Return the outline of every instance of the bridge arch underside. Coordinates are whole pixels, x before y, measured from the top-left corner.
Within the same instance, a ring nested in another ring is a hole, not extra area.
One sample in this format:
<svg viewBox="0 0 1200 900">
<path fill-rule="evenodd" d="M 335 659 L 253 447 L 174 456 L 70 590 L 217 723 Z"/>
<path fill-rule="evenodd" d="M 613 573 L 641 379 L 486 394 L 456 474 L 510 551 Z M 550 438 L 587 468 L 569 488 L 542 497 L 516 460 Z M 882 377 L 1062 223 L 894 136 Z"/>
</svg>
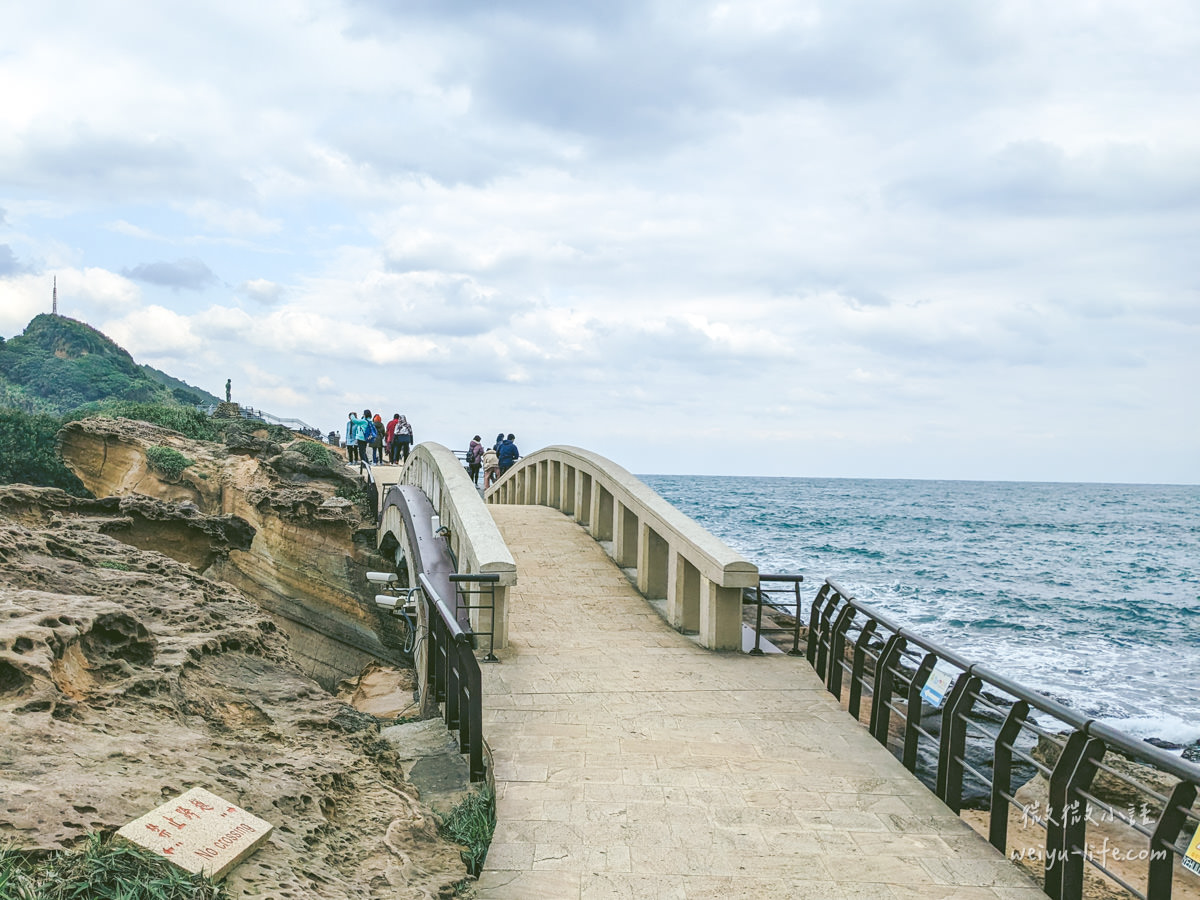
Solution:
<svg viewBox="0 0 1200 900">
<path fill-rule="evenodd" d="M 680 632 L 697 635 L 700 645 L 717 650 L 736 650 L 742 647 L 742 590 L 758 584 L 758 568 L 668 503 L 628 471 L 601 456 L 577 447 L 549 447 L 521 460 L 488 492 L 487 501 L 492 504 L 542 505 L 558 509 L 586 529 L 633 581 L 639 592 L 662 611 L 667 621 Z"/>
</svg>

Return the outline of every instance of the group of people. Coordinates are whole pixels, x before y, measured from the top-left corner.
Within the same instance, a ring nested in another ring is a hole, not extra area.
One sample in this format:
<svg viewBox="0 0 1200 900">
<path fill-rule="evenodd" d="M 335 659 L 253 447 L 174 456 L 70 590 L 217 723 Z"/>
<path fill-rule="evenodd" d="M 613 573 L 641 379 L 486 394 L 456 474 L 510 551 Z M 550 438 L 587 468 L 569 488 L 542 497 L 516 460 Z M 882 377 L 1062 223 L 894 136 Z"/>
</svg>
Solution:
<svg viewBox="0 0 1200 900">
<path fill-rule="evenodd" d="M 405 463 L 414 444 L 413 429 L 406 417 L 396 412 L 385 424 L 379 414 L 372 414 L 371 409 L 364 409 L 361 416 L 352 411 L 348 415 L 345 431 L 345 444 L 349 463 L 361 462 L 376 465 L 386 462 L 392 464 Z M 481 436 L 476 434 L 471 441 L 466 456 L 466 464 L 474 484 L 478 487 L 480 471 L 484 472 L 484 490 L 488 489 L 521 457 L 513 434 L 500 432 L 491 448 L 483 446 Z"/>
<path fill-rule="evenodd" d="M 406 417 L 397 413 L 385 424 L 379 414 L 372 415 L 371 410 L 364 409 L 361 418 L 353 411 L 349 413 L 345 429 L 345 442 L 349 463 L 360 462 L 373 464 L 406 462 L 414 441 L 412 428 Z"/>
<path fill-rule="evenodd" d="M 492 447 L 486 449 L 481 442 L 481 435 L 475 435 L 471 441 L 467 452 L 466 463 L 474 484 L 478 485 L 478 478 L 481 468 L 484 473 L 484 490 L 486 490 L 520 458 L 519 451 L 514 442 L 515 438 L 511 433 L 506 436 L 502 432 L 497 435 L 496 440 Z"/>
</svg>

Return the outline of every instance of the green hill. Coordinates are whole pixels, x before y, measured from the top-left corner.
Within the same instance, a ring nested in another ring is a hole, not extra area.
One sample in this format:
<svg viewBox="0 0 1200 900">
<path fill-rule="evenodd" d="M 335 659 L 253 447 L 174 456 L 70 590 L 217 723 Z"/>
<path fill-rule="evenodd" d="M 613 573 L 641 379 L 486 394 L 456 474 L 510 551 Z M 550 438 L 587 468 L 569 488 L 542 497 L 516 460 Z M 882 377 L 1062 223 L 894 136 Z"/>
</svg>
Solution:
<svg viewBox="0 0 1200 900">
<path fill-rule="evenodd" d="M 42 314 L 32 319 L 22 334 L 7 341 L 0 339 L 0 406 L 27 412 L 61 416 L 87 403 L 121 400 L 130 402 L 188 406 L 218 402 L 218 398 L 148 366 L 139 366 L 129 353 L 100 332 L 81 322 L 61 316 Z"/>
<path fill-rule="evenodd" d="M 57 434 L 65 416 L 103 413 L 145 418 L 203 438 L 212 438 L 208 417 L 193 408 L 218 402 L 218 398 L 153 368 L 135 363 L 131 355 L 102 333 L 81 322 L 60 316 L 43 314 L 32 319 L 22 334 L 7 341 L 0 337 L 0 483 L 23 483 L 59 487 L 73 494 L 87 495 L 82 483 L 63 464 L 57 450 Z"/>
</svg>

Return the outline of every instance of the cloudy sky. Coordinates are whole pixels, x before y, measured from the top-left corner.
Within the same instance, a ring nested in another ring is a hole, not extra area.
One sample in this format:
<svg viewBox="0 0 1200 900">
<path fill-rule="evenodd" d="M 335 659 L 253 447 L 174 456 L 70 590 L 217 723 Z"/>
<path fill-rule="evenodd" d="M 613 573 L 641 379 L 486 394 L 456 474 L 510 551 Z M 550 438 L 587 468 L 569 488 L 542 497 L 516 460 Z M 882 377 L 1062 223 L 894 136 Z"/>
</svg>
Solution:
<svg viewBox="0 0 1200 900">
<path fill-rule="evenodd" d="M 231 377 L 236 401 L 331 430 L 355 407 L 408 414 L 418 437 L 461 448 L 474 433 L 516 432 L 522 451 L 560 442 L 594 449 L 636 472 L 1200 483 L 1200 6 L 1192 0 L 1000 0 L 990 3 L 827 0 L 479 2 L 468 0 L 207 0 L 203 3 L 56 2 L 8 4 L 0 45 L 0 336 L 12 336 L 48 304 L 56 275 L 61 312 L 100 328 L 144 361 L 218 394 Z"/>
</svg>

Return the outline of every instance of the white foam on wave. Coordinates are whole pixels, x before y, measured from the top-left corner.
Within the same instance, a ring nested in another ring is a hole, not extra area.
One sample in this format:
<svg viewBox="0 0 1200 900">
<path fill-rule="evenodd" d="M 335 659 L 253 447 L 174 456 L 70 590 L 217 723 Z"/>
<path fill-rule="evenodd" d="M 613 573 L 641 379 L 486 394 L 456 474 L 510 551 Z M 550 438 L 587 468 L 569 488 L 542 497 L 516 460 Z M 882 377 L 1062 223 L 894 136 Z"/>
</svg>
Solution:
<svg viewBox="0 0 1200 900">
<path fill-rule="evenodd" d="M 1170 714 L 1099 718 L 1097 721 L 1140 739 L 1154 737 L 1177 744 L 1186 745 L 1200 741 L 1200 722 L 1193 720 L 1189 721 Z"/>
</svg>

